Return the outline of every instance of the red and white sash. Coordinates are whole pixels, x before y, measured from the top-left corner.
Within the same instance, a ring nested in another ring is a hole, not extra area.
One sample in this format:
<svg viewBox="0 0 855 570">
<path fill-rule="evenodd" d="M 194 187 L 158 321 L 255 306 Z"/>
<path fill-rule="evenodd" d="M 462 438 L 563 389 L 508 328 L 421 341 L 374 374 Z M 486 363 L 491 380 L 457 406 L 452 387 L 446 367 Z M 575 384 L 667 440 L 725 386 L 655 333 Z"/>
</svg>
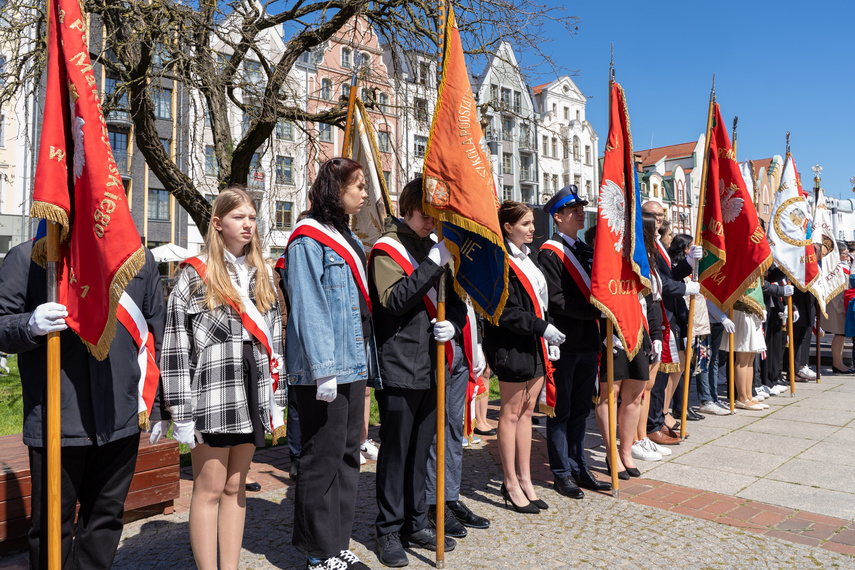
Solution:
<svg viewBox="0 0 855 570">
<path fill-rule="evenodd" d="M 296 225 L 289 239 L 289 246 L 294 239 L 300 236 L 307 236 L 332 249 L 342 257 L 348 265 L 370 311 L 373 311 L 369 294 L 366 270 L 359 255 L 355 252 L 349 243 L 338 231 L 311 218 L 305 218 Z"/>
<path fill-rule="evenodd" d="M 549 250 L 556 254 L 562 262 L 574 281 L 582 292 L 586 299 L 590 301 L 591 289 L 590 276 L 567 245 L 554 240 L 548 240 L 541 246 L 541 250 Z"/>
<path fill-rule="evenodd" d="M 240 292 L 245 310 L 241 311 L 236 303 L 231 299 L 227 298 L 228 304 L 239 314 L 242 324 L 249 334 L 263 346 L 267 353 L 270 371 L 272 379 L 268 395 L 272 426 L 274 430 L 279 427 L 284 425 L 284 417 L 275 401 L 274 393 L 278 388 L 279 375 L 280 371 L 279 366 L 280 355 L 274 353 L 272 349 L 273 343 L 273 338 L 266 322 L 251 299 Z M 202 279 L 206 282 L 206 263 L 199 257 L 193 257 L 184 261 L 181 265 L 188 264 L 196 270 Z"/>
<path fill-rule="evenodd" d="M 540 337 L 540 342 L 546 377 L 544 389 L 545 398 L 545 402 L 540 402 L 541 411 L 552 417 L 556 413 L 554 412 L 557 399 L 556 388 L 553 377 L 554 368 L 551 361 L 549 360 L 547 344 L 544 338 Z M 535 315 L 542 320 L 545 320 L 545 316 L 542 311 L 540 301 L 535 291 L 533 286 L 525 272 L 517 260 L 513 256 L 509 256 L 510 267 L 514 272 L 530 299 L 533 305 Z M 590 297 L 590 287 L 587 296 Z M 571 251 L 570 256 L 575 260 Z"/>
<path fill-rule="evenodd" d="M 149 420 L 157 390 L 160 373 L 155 357 L 154 335 L 150 333 L 147 322 L 142 312 L 127 292 L 123 292 L 117 307 L 117 318 L 130 334 L 138 349 L 137 359 L 140 372 L 140 377 L 138 381 L 138 409 L 140 428 L 149 429 Z"/>
<path fill-rule="evenodd" d="M 667 251 L 664 247 L 662 243 L 656 238 L 655 243 L 660 253 L 663 257 L 667 264 L 669 268 L 672 267 L 670 257 Z"/>
</svg>

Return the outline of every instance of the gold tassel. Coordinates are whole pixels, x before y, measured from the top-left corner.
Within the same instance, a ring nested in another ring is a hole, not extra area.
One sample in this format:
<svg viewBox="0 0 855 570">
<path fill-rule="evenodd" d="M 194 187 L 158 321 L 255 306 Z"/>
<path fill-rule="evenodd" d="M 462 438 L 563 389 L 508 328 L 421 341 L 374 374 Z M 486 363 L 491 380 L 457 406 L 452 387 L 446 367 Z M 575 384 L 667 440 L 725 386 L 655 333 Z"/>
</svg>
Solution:
<svg viewBox="0 0 855 570">
<path fill-rule="evenodd" d="M 539 406 L 539 411 L 547 415 L 548 417 L 553 418 L 555 417 L 555 408 L 544 403 L 540 403 Z"/>
<path fill-rule="evenodd" d="M 151 426 L 149 416 L 147 410 L 145 410 L 138 413 L 138 425 L 142 431 L 151 431 Z"/>
<path fill-rule="evenodd" d="M 286 427 L 287 426 L 283 425 L 276 428 L 273 433 L 272 439 L 272 443 L 274 446 L 278 444 L 280 439 L 286 438 Z"/>
</svg>

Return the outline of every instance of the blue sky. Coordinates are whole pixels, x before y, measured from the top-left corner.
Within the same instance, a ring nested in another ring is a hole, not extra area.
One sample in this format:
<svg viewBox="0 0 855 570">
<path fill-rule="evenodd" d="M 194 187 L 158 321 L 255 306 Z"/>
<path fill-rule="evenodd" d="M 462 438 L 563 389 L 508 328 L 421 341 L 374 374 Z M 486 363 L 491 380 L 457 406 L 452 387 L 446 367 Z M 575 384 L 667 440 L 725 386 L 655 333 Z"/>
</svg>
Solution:
<svg viewBox="0 0 855 570">
<path fill-rule="evenodd" d="M 607 89 L 610 42 L 614 42 L 616 78 L 626 91 L 635 149 L 655 147 L 695 140 L 704 131 L 712 77 L 716 73 L 716 97 L 727 125 L 738 115 L 738 159 L 759 159 L 785 153 L 786 131 L 791 131 L 791 150 L 806 188 L 813 187 L 811 165 L 822 164 L 822 186 L 830 196 L 855 199 L 849 179 L 855 175 L 855 46 L 852 29 L 855 19 L 855 4 L 848 2 L 745 2 L 582 2 L 567 4 L 569 13 L 580 18 L 578 35 L 561 40 L 563 30 L 555 24 L 551 43 L 543 47 L 565 71 L 579 71 L 572 79 L 589 99 L 586 116 L 600 135 L 599 150 L 601 154 L 607 133 Z M 551 70 L 540 66 L 543 75 L 530 77 L 533 86 L 550 80 Z M 528 54 L 521 54 L 526 66 L 534 63 Z"/>
</svg>

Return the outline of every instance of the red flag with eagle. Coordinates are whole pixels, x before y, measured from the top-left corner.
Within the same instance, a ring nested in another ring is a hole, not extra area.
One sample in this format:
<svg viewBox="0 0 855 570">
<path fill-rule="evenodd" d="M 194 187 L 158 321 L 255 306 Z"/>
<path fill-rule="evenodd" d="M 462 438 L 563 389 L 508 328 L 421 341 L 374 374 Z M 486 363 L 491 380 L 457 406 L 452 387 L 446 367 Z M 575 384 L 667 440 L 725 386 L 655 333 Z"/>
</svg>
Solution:
<svg viewBox="0 0 855 570">
<path fill-rule="evenodd" d="M 67 323 L 80 337 L 96 358 L 105 359 L 115 332 L 117 306 L 127 284 L 145 263 L 145 256 L 138 232 L 131 217 L 121 176 L 114 159 L 101 106 L 96 78 L 89 56 L 86 19 L 77 0 L 51 0 L 49 8 L 47 80 L 43 121 L 31 212 L 32 217 L 50 220 L 61 225 L 60 239 L 59 302 L 68 307 Z M 43 264 L 45 249 L 43 241 L 34 247 L 34 259 Z"/>
<path fill-rule="evenodd" d="M 649 275 L 650 271 L 642 236 L 640 209 L 640 194 L 637 188 L 634 157 L 624 90 L 614 81 L 611 88 L 609 128 L 603 165 L 602 183 L 598 201 L 598 217 L 591 280 L 591 302 L 603 311 L 613 323 L 615 332 L 620 338 L 631 361 L 641 347 L 646 320 L 638 295 L 650 287 Z"/>
<path fill-rule="evenodd" d="M 772 255 L 750 194 L 738 164 L 717 103 L 707 148 L 709 161 L 707 183 L 704 200 L 701 238 L 704 254 L 699 266 L 699 278 L 700 286 L 706 297 L 723 310 L 729 309 L 766 270 L 772 264 Z"/>
</svg>

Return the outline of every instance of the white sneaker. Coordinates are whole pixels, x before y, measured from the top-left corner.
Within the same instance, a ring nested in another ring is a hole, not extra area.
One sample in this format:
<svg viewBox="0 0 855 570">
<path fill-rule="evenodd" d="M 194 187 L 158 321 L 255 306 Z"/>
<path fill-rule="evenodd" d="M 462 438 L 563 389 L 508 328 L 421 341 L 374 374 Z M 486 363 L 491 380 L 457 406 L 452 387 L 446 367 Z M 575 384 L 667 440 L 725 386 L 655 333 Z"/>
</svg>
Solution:
<svg viewBox="0 0 855 570">
<path fill-rule="evenodd" d="M 816 374 L 808 365 L 804 365 L 799 371 L 799 375 L 800 374 L 804 377 L 810 379 L 816 379 Z"/>
<path fill-rule="evenodd" d="M 759 402 L 761 402 L 767 397 L 764 393 L 757 389 L 756 394 L 753 398 L 755 400 Z"/>
<path fill-rule="evenodd" d="M 659 461 L 663 458 L 661 454 L 647 449 L 644 445 L 644 441 L 636 441 L 631 447 L 632 458 L 645 461 Z"/>
<path fill-rule="evenodd" d="M 776 385 L 769 389 L 774 395 L 778 395 L 784 392 L 788 391 L 788 388 L 784 386 L 780 385 Z"/>
<path fill-rule="evenodd" d="M 717 415 L 721 416 L 730 414 L 729 409 L 726 410 L 721 407 L 715 402 L 707 401 L 703 402 L 698 411 L 702 413 L 713 415 Z"/>
<path fill-rule="evenodd" d="M 362 453 L 360 453 L 360 465 L 362 465 L 366 464 L 367 460 L 366 459 Z"/>
<path fill-rule="evenodd" d="M 643 445 L 647 450 L 655 452 L 663 456 L 672 456 L 672 450 L 666 446 L 662 446 L 658 445 L 647 437 L 646 436 L 642 442 Z"/>
<path fill-rule="evenodd" d="M 360 449 L 367 459 L 376 461 L 378 456 L 378 449 L 372 440 L 369 439 L 362 443 Z"/>
</svg>

